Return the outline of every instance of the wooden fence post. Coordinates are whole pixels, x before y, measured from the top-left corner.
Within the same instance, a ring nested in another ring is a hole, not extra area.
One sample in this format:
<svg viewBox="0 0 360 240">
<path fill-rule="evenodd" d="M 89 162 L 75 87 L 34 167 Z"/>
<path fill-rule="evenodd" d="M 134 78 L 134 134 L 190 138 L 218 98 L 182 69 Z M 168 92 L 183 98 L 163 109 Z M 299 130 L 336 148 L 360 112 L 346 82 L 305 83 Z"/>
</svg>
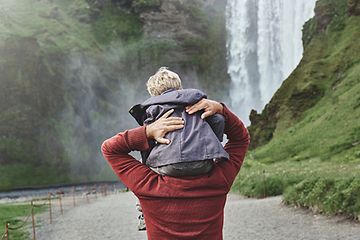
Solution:
<svg viewBox="0 0 360 240">
<path fill-rule="evenodd" d="M 34 205 L 32 200 L 31 202 L 31 206 L 32 222 L 33 238 L 33 240 L 36 240 L 36 236 L 35 225 L 34 209 Z"/>
<path fill-rule="evenodd" d="M 8 240 L 9 240 L 9 223 L 6 223 L 5 226 L 5 239 Z"/>
<path fill-rule="evenodd" d="M 86 197 L 87 204 L 88 202 L 89 204 L 89 199 L 88 195 L 90 194 L 90 188 L 88 185 L 87 188 L 85 189 L 87 189 L 85 193 Z"/>
<path fill-rule="evenodd" d="M 51 193 L 48 194 L 49 208 L 49 212 L 50 220 L 50 224 L 52 224 L 52 213 L 51 198 Z"/>
<path fill-rule="evenodd" d="M 72 193 L 73 199 L 73 207 L 77 206 L 76 205 L 75 200 L 75 188 L 74 186 L 72 191 L 73 195 Z"/>
<path fill-rule="evenodd" d="M 264 169 L 263 172 L 263 198 L 266 198 L 266 176 L 265 175 L 266 171 Z"/>
<path fill-rule="evenodd" d="M 60 207 L 61 215 L 63 215 L 63 211 L 62 202 L 62 198 L 60 193 L 59 196 L 59 201 Z"/>
</svg>

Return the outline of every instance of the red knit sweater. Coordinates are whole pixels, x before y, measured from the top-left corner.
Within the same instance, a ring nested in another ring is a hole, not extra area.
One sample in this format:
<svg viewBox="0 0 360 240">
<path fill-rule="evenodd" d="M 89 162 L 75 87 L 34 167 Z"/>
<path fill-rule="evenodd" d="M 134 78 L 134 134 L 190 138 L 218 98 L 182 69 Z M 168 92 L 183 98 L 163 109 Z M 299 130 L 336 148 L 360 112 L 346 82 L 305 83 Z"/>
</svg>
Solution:
<svg viewBox="0 0 360 240">
<path fill-rule="evenodd" d="M 224 115 L 226 122 L 225 133 L 229 139 L 224 148 L 230 154 L 230 159 L 216 164 L 211 172 L 203 176 L 177 178 L 159 175 L 129 155 L 129 151 L 143 151 L 149 148 L 148 142 L 145 131 L 145 127 L 139 127 L 122 132 L 106 140 L 102 145 L 102 152 L 114 171 L 124 184 L 139 198 L 145 218 L 148 239 L 161 240 L 175 240 L 179 239 L 200 240 L 215 240 L 222 239 L 222 235 L 224 208 L 227 194 L 241 166 L 249 144 L 249 136 L 247 130 L 242 123 L 229 109 L 224 106 Z"/>
</svg>

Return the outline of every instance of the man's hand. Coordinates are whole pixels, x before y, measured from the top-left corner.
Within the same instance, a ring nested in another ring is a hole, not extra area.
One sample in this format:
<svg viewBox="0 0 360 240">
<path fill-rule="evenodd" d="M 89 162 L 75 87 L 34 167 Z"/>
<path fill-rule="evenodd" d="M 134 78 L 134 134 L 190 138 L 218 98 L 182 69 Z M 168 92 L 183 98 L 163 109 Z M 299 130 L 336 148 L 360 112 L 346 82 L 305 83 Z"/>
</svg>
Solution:
<svg viewBox="0 0 360 240">
<path fill-rule="evenodd" d="M 146 134 L 148 139 L 152 139 L 156 140 L 158 143 L 166 144 L 170 144 L 170 140 L 163 137 L 167 134 L 166 133 L 180 129 L 184 127 L 184 122 L 182 118 L 178 117 L 169 117 L 174 111 L 174 109 L 170 109 L 172 110 L 167 111 L 164 115 L 154 122 L 146 126 Z"/>
<path fill-rule="evenodd" d="M 202 119 L 204 119 L 217 113 L 222 114 L 223 114 L 223 108 L 222 104 L 212 100 L 202 98 L 199 102 L 198 102 L 193 105 L 189 106 L 186 107 L 186 111 L 188 114 L 192 114 L 201 110 L 204 110 L 204 112 L 201 116 Z"/>
</svg>

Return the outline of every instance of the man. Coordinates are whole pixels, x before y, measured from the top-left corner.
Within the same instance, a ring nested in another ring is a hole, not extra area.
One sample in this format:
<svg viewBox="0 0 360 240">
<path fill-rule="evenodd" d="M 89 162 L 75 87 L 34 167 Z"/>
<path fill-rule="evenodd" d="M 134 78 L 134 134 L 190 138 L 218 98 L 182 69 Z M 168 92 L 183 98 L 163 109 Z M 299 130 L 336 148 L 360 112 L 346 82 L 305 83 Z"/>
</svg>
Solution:
<svg viewBox="0 0 360 240">
<path fill-rule="evenodd" d="M 167 144 L 166 133 L 183 128 L 184 124 L 183 119 L 176 117 L 171 117 L 172 110 L 167 112 L 159 119 L 151 124 L 122 132 L 105 141 L 102 145 L 102 151 L 104 156 L 123 183 L 139 198 L 146 221 L 148 239 L 163 240 L 184 239 L 199 240 L 203 239 L 210 240 L 222 239 L 223 217 L 226 197 L 236 176 L 240 169 L 249 144 L 249 135 L 243 124 L 226 106 L 211 100 L 203 99 L 192 106 L 187 107 L 186 112 L 190 114 L 203 110 L 202 119 L 217 113 L 224 115 L 225 121 L 225 133 L 229 139 L 224 148 L 229 155 L 229 160 L 216 163 L 214 167 L 209 173 L 204 175 L 178 178 L 159 175 L 129 155 L 129 151 L 146 151 L 149 147 L 148 141 L 154 139 L 161 144 Z"/>
</svg>

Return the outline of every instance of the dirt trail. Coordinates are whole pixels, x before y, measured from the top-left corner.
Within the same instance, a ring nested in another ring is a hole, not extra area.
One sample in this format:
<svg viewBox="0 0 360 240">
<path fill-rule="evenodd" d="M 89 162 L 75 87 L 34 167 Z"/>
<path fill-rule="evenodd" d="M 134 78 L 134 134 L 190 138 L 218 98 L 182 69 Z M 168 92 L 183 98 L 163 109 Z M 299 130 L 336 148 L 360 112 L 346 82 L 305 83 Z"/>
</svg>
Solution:
<svg viewBox="0 0 360 240">
<path fill-rule="evenodd" d="M 245 199 L 235 195 L 230 195 L 228 199 L 225 211 L 224 236 L 225 240 L 245 239 L 246 240 L 268 240 L 272 239 L 281 240 L 296 240 L 356 240 L 360 239 L 360 224 L 355 224 L 339 218 L 330 218 L 323 216 L 315 215 L 303 210 L 290 208 L 282 205 L 280 197 L 270 198 L 258 200 L 254 199 Z M 64 216 L 57 215 L 52 225 L 47 224 L 45 219 L 43 219 L 43 225 L 38 231 L 38 240 L 66 240 L 70 239 L 75 240 L 99 240 L 105 239 L 116 240 L 120 239 L 125 240 L 146 240 L 146 232 L 138 232 L 136 228 L 137 224 L 137 212 L 134 206 L 135 202 L 135 196 L 131 193 L 121 193 L 101 198 L 88 204 L 83 204 L 71 210 L 65 212 Z M 46 219 L 46 214 L 42 217 Z"/>
</svg>

